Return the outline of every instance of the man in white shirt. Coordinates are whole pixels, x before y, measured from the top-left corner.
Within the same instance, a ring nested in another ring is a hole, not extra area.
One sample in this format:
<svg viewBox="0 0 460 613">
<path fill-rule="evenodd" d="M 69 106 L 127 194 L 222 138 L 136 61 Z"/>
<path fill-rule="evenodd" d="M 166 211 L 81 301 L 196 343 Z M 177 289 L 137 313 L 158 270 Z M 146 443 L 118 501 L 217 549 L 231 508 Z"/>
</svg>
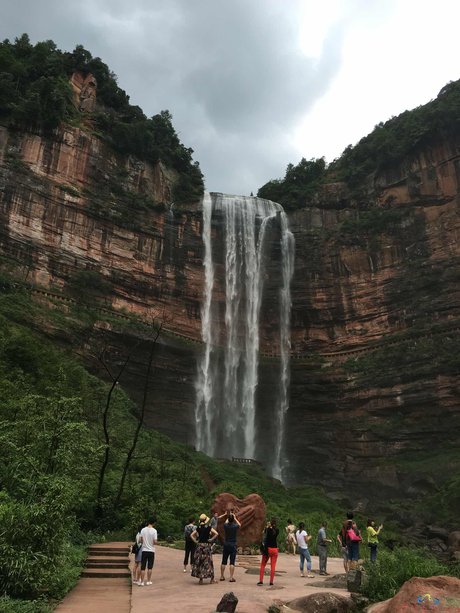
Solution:
<svg viewBox="0 0 460 613">
<path fill-rule="evenodd" d="M 147 526 L 142 529 L 140 535 L 140 540 L 142 544 L 141 575 L 141 580 L 139 585 L 143 586 L 152 584 L 151 578 L 155 555 L 155 545 L 157 541 L 157 531 L 153 526 L 155 522 L 155 518 L 151 517 L 148 521 Z M 145 570 L 147 566 L 147 580 L 144 584 Z"/>
</svg>

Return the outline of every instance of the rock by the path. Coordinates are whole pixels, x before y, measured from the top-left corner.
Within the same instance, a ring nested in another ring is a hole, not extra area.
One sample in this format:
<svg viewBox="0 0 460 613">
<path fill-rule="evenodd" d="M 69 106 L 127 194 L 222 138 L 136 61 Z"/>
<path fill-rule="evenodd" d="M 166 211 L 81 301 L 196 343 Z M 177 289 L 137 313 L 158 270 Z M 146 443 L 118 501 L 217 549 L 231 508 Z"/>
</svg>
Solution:
<svg viewBox="0 0 460 613">
<path fill-rule="evenodd" d="M 394 597 L 386 601 L 372 605 L 367 611 L 370 613 L 404 613 L 404 611 L 426 610 L 453 611 L 460 610 L 460 579 L 448 576 L 436 576 L 427 578 L 413 577 L 405 583 Z"/>
<path fill-rule="evenodd" d="M 216 612 L 223 613 L 235 613 L 236 608 L 238 601 L 238 599 L 233 592 L 229 592 L 224 594 L 222 598 L 216 608 Z"/>
<path fill-rule="evenodd" d="M 321 592 L 312 594 L 298 598 L 287 603 L 290 610 L 303 612 L 304 613 L 349 613 L 353 610 L 354 605 L 350 599 L 340 595 L 330 592 Z"/>
</svg>

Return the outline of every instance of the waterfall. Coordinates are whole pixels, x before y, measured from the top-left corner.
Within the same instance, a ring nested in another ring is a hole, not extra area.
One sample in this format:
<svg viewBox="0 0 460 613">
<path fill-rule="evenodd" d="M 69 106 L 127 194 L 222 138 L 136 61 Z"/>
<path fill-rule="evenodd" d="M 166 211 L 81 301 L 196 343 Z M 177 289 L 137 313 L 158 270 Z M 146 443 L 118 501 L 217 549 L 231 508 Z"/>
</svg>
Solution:
<svg viewBox="0 0 460 613">
<path fill-rule="evenodd" d="M 263 291 L 267 250 L 267 231 L 273 223 L 280 236 L 281 272 L 279 335 L 280 369 L 279 394 L 273 416 L 274 430 L 270 448 L 273 456 L 265 459 L 269 470 L 278 478 L 282 478 L 285 419 L 288 408 L 290 338 L 290 283 L 293 270 L 294 239 L 288 228 L 287 218 L 281 206 L 270 201 L 252 197 L 235 197 L 218 194 L 205 194 L 203 201 L 203 229 L 205 284 L 201 316 L 204 350 L 198 368 L 196 387 L 197 394 L 195 410 L 197 448 L 208 454 L 229 457 L 257 458 L 256 395 L 259 373 L 259 322 Z M 222 252 L 212 239 L 212 219 L 219 219 L 225 231 Z M 216 268 L 223 269 L 219 286 Z"/>
<path fill-rule="evenodd" d="M 294 269 L 294 237 L 289 230 L 286 215 L 282 214 L 281 219 L 282 230 L 281 234 L 282 272 L 282 286 L 280 291 L 280 405 L 277 414 L 277 423 L 274 462 L 273 461 L 272 475 L 276 478 L 283 480 L 283 474 L 286 467 L 286 460 L 283 456 L 285 420 L 289 405 L 289 397 L 288 397 L 290 378 L 289 362 L 291 345 L 290 340 L 290 316 L 292 303 L 291 298 L 290 285 Z"/>
</svg>

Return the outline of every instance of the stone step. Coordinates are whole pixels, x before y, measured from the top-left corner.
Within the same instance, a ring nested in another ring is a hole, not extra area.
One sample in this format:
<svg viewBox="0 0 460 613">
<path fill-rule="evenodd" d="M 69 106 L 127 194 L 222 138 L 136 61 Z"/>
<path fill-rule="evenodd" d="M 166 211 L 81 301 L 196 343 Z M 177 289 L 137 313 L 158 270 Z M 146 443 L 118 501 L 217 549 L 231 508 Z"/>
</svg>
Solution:
<svg viewBox="0 0 460 613">
<path fill-rule="evenodd" d="M 87 577 L 104 579 L 109 578 L 131 578 L 131 572 L 127 569 L 115 569 L 97 568 L 91 569 L 84 569 L 81 574 L 82 577 Z"/>
<path fill-rule="evenodd" d="M 85 568 L 111 568 L 113 569 L 122 568 L 124 569 L 129 567 L 129 561 L 124 562 L 120 561 L 121 562 L 101 561 L 88 561 L 88 559 L 85 563 Z"/>
<path fill-rule="evenodd" d="M 122 546 L 110 547 L 102 545 L 96 544 L 95 544 L 87 546 L 89 550 L 102 551 L 111 551 L 127 553 L 129 552 L 130 547 L 126 546 Z"/>
<path fill-rule="evenodd" d="M 125 550 L 118 550 L 104 549 L 106 550 L 101 549 L 89 548 L 88 555 L 92 556 L 105 557 L 105 556 L 110 557 L 114 557 L 129 558 L 129 553 Z"/>
</svg>

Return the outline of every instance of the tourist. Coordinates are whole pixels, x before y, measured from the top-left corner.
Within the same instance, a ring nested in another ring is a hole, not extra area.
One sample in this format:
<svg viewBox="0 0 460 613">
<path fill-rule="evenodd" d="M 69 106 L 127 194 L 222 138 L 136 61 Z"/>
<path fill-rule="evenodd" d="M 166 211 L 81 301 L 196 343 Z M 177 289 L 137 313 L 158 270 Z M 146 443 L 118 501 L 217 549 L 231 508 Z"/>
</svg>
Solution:
<svg viewBox="0 0 460 613">
<path fill-rule="evenodd" d="M 298 529 L 295 534 L 300 557 L 299 564 L 301 575 L 301 577 L 304 577 L 304 563 L 306 563 L 307 573 L 307 578 L 313 578 L 314 576 L 311 572 L 312 567 L 311 558 L 308 546 L 308 542 L 311 538 L 311 534 L 309 536 L 305 530 L 305 526 L 303 522 L 300 522 Z"/>
<path fill-rule="evenodd" d="M 277 527 L 277 522 L 276 518 L 272 518 L 265 528 L 263 540 L 265 548 L 265 552 L 262 556 L 260 568 L 260 573 L 258 585 L 263 585 L 263 581 L 265 568 L 268 561 L 270 559 L 271 568 L 270 573 L 270 585 L 274 585 L 274 579 L 276 564 L 278 556 L 278 548 L 277 539 L 279 534 L 279 530 Z"/>
<path fill-rule="evenodd" d="M 132 579 L 134 584 L 140 585 L 141 581 L 141 568 L 142 552 L 141 531 L 145 524 L 141 524 L 138 528 L 137 533 L 135 538 L 135 542 L 139 548 L 135 554 L 134 561 L 133 575 Z"/>
<path fill-rule="evenodd" d="M 353 512 L 349 511 L 348 510 L 346 519 L 343 523 L 340 531 L 337 536 L 337 539 L 341 548 L 344 569 L 347 574 L 350 569 L 350 559 L 348 554 L 347 533 L 348 525 L 348 521 L 353 519 Z"/>
<path fill-rule="evenodd" d="M 191 535 L 192 540 L 197 544 L 192 567 L 192 576 L 200 579 L 198 584 L 203 584 L 203 579 L 210 578 L 210 583 L 217 583 L 214 579 L 214 569 L 211 550 L 211 546 L 218 535 L 217 531 L 209 525 L 209 519 L 205 514 L 201 514 L 199 520 L 199 525 Z"/>
<path fill-rule="evenodd" d="M 210 526 L 217 531 L 218 526 L 218 522 L 219 518 L 224 516 L 226 514 L 224 514 L 221 516 L 219 516 L 218 512 L 214 512 L 214 513 L 210 521 Z"/>
<path fill-rule="evenodd" d="M 233 508 L 227 512 L 227 517 L 224 523 L 224 530 L 225 536 L 223 548 L 223 553 L 221 567 L 221 575 L 220 580 L 225 581 L 225 571 L 228 560 L 230 561 L 230 582 L 235 582 L 234 575 L 236 555 L 237 553 L 237 534 L 238 530 L 241 526 L 241 524 L 233 513 Z"/>
<path fill-rule="evenodd" d="M 152 585 L 151 579 L 155 556 L 155 546 L 158 537 L 157 530 L 153 527 L 156 521 L 154 517 L 152 517 L 147 521 L 147 526 L 142 529 L 140 535 L 140 540 L 142 544 L 141 571 L 141 586 L 148 585 Z M 144 584 L 145 572 L 146 567 L 147 569 L 147 580 Z"/>
<path fill-rule="evenodd" d="M 285 528 L 286 536 L 286 553 L 295 555 L 296 551 L 296 539 L 295 535 L 296 529 L 295 525 L 292 523 L 291 519 L 287 519 L 288 523 Z"/>
<path fill-rule="evenodd" d="M 196 547 L 196 543 L 192 540 L 191 535 L 196 529 L 197 527 L 194 523 L 194 518 L 190 516 L 188 524 L 184 528 L 185 551 L 183 564 L 184 568 L 183 572 L 186 573 L 187 571 L 187 565 L 190 558 L 190 570 L 192 570 L 193 559 Z"/>
<path fill-rule="evenodd" d="M 327 522 L 322 522 L 321 526 L 318 532 L 317 541 L 317 548 L 319 559 L 319 574 L 324 576 L 330 574 L 327 571 L 327 564 L 328 544 L 332 542 L 331 539 L 327 538 L 326 532 Z"/>
<path fill-rule="evenodd" d="M 378 540 L 378 536 L 383 527 L 382 523 L 376 531 L 375 527 L 375 523 L 373 519 L 368 519 L 367 522 L 367 530 L 366 528 L 367 533 L 368 545 L 370 549 L 370 560 L 373 564 L 377 558 L 377 550 L 379 541 Z"/>
<path fill-rule="evenodd" d="M 347 542 L 348 550 L 349 566 L 350 570 L 356 569 L 358 567 L 359 557 L 359 545 L 362 540 L 361 536 L 360 531 L 357 526 L 356 522 L 350 519 L 347 524 Z"/>
</svg>

